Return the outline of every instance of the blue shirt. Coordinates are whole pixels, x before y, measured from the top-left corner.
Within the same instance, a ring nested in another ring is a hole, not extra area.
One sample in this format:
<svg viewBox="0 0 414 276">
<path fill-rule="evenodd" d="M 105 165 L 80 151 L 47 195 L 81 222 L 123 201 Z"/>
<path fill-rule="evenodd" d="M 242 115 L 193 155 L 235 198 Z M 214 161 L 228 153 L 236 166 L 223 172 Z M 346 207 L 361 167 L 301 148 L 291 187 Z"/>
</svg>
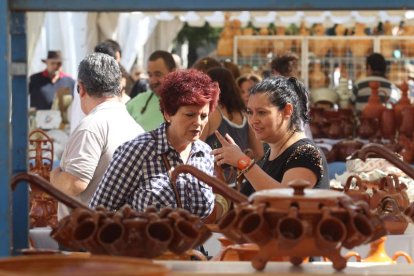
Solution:
<svg viewBox="0 0 414 276">
<path fill-rule="evenodd" d="M 114 154 L 111 162 L 98 188 L 90 202 L 90 207 L 94 208 L 101 205 L 112 211 L 120 209 L 123 205 L 128 204 L 139 212 L 152 205 L 158 209 L 169 206 L 177 209 L 177 204 L 174 192 L 171 186 L 170 179 L 161 155 L 165 152 L 172 168 L 183 163 L 178 152 L 168 143 L 166 133 L 167 125 L 164 123 L 154 131 L 156 141 L 149 132 L 143 134 L 132 140 L 121 145 Z M 190 174 L 184 173 L 178 176 L 176 185 L 183 208 L 201 217 L 206 217 L 212 212 L 214 205 L 214 196 L 211 187 Z M 214 162 L 210 147 L 204 142 L 198 140 L 193 143 L 187 164 L 195 167 L 208 174 L 213 175 Z"/>
</svg>

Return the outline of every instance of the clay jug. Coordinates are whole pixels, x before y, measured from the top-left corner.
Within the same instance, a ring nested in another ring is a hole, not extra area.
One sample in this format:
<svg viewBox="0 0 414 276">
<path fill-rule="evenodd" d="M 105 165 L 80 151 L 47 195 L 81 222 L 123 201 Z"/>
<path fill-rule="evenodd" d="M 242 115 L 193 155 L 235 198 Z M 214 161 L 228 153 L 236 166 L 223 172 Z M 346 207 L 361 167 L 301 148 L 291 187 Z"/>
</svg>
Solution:
<svg viewBox="0 0 414 276">
<path fill-rule="evenodd" d="M 249 57 L 253 55 L 255 53 L 256 49 L 255 45 L 256 41 L 254 38 L 243 38 L 242 40 L 238 40 L 238 42 L 237 46 L 241 57 Z M 250 27 L 243 29 L 242 32 L 243 36 L 253 36 L 254 34 L 254 29 Z"/>
<path fill-rule="evenodd" d="M 396 125 L 398 129 L 399 128 L 401 124 L 402 120 L 402 110 L 406 108 L 411 106 L 411 104 L 410 100 L 408 96 L 408 92 L 409 88 L 407 82 L 404 81 L 399 87 L 402 92 L 402 94 L 400 100 L 395 104 L 394 109 L 396 121 Z"/>
<path fill-rule="evenodd" d="M 335 28 L 335 35 L 339 38 L 334 40 L 333 41 L 333 52 L 334 56 L 339 57 L 344 57 L 346 53 L 347 47 L 349 43 L 348 40 L 344 39 L 345 34 L 347 30 L 343 24 L 337 24 L 337 26 Z"/>
<path fill-rule="evenodd" d="M 356 260 L 360 262 L 379 262 L 392 263 L 396 263 L 396 260 L 400 257 L 404 257 L 408 263 L 412 264 L 412 260 L 410 256 L 406 253 L 402 251 L 397 251 L 392 257 L 392 258 L 387 255 L 385 248 L 385 242 L 387 238 L 386 237 L 382 237 L 378 239 L 377 240 L 370 243 L 370 249 L 366 258 L 362 259 L 358 253 L 356 252 L 349 252 L 346 254 L 346 258 L 348 259 L 352 257 L 356 257 Z"/>
<path fill-rule="evenodd" d="M 373 44 L 372 40 L 366 39 L 357 39 L 351 41 L 350 46 L 352 53 L 354 57 L 363 57 L 367 56 L 370 51 L 372 51 L 372 44 Z M 355 26 L 355 31 L 354 36 L 357 37 L 361 37 L 366 36 L 365 31 L 365 25 L 366 24 L 357 22 Z"/>
<path fill-rule="evenodd" d="M 381 131 L 382 137 L 386 139 L 393 140 L 395 136 L 396 130 L 395 118 L 395 114 L 394 110 L 390 109 L 384 109 L 384 110 L 381 117 Z"/>
<path fill-rule="evenodd" d="M 380 86 L 380 83 L 376 81 L 373 81 L 369 83 L 369 85 L 371 89 L 371 94 L 368 100 L 368 102 L 365 106 L 362 111 L 362 116 L 368 118 L 375 118 L 379 120 L 380 120 L 382 113 L 383 112 L 385 108 L 381 101 L 379 96 L 378 94 L 378 90 Z"/>
<path fill-rule="evenodd" d="M 378 128 L 378 119 L 376 118 L 371 118 L 362 116 L 360 119 L 360 123 L 357 130 L 358 136 L 363 139 L 369 139 L 374 138 L 375 134 L 376 135 Z"/>
<path fill-rule="evenodd" d="M 326 77 L 325 73 L 321 70 L 321 64 L 318 62 L 316 62 L 312 71 L 310 74 L 309 78 L 310 84 L 310 88 L 313 89 L 325 87 L 326 81 Z"/>
<path fill-rule="evenodd" d="M 406 137 L 410 138 L 413 136 L 414 128 L 414 123 L 413 125 L 414 117 L 414 108 L 408 107 L 407 107 L 403 109 L 401 113 L 402 115 L 402 119 L 401 124 L 399 128 L 399 132 L 400 136 L 404 135 Z"/>
<path fill-rule="evenodd" d="M 309 51 L 314 53 L 316 57 L 324 57 L 332 47 L 332 41 L 329 39 L 322 39 L 319 37 L 315 39 L 310 38 L 309 41 Z M 321 23 L 316 23 L 313 28 L 313 35 L 316 36 L 325 36 L 325 29 Z"/>
</svg>

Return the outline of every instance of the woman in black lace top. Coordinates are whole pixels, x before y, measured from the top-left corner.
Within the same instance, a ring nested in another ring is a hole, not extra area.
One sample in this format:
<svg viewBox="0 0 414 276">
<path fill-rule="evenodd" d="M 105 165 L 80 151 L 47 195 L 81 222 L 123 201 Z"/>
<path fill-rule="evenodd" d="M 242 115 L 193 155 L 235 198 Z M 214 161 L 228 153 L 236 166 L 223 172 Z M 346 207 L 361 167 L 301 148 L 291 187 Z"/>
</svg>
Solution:
<svg viewBox="0 0 414 276">
<path fill-rule="evenodd" d="M 276 76 L 264 80 L 253 87 L 251 91 L 247 107 L 248 121 L 258 139 L 269 144 L 269 148 L 260 167 L 244 154 L 234 143 L 231 136 L 215 132 L 223 147 L 213 150 L 216 162 L 220 165 L 225 163 L 237 167 L 242 175 L 247 179 L 255 190 L 287 187 L 290 181 L 298 179 L 308 180 L 310 187 L 329 189 L 329 182 L 326 159 L 321 150 L 309 139 L 305 135 L 303 131 L 303 125 L 309 121 L 308 110 L 308 91 L 295 77 L 288 78 L 280 76 Z"/>
</svg>

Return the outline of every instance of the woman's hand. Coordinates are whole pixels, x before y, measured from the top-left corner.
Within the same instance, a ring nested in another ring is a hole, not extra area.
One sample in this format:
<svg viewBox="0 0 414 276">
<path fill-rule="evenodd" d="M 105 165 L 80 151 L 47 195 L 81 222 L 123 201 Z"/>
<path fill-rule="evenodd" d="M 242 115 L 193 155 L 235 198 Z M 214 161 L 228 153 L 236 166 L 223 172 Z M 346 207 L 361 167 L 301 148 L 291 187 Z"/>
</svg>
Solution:
<svg viewBox="0 0 414 276">
<path fill-rule="evenodd" d="M 232 166 L 237 167 L 237 163 L 239 159 L 240 159 L 245 155 L 231 137 L 227 134 L 226 134 L 224 138 L 218 131 L 215 131 L 215 134 L 222 146 L 223 147 L 215 149 L 211 152 L 213 153 L 215 162 L 219 165 L 228 164 Z"/>
</svg>

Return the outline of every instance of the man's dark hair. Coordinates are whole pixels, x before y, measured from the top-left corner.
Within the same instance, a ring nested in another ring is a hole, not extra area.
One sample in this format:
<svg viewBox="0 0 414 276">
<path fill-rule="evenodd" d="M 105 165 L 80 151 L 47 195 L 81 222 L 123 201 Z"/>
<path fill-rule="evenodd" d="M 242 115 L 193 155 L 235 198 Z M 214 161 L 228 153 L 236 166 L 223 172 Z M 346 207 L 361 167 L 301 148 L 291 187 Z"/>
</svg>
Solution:
<svg viewBox="0 0 414 276">
<path fill-rule="evenodd" d="M 110 42 L 105 41 L 96 45 L 94 49 L 94 52 L 99 53 L 103 53 L 108 55 L 116 59 L 116 50 Z"/>
<path fill-rule="evenodd" d="M 367 67 L 369 66 L 372 72 L 372 75 L 377 76 L 385 77 L 386 69 L 386 63 L 385 59 L 383 55 L 379 53 L 373 53 L 367 57 L 366 62 Z"/>
<path fill-rule="evenodd" d="M 122 56 L 122 51 L 120 45 L 117 41 L 111 39 L 107 39 L 107 40 L 104 41 L 108 43 L 112 46 L 113 50 L 114 48 L 115 53 L 118 52 L 120 53 L 120 56 Z"/>
<path fill-rule="evenodd" d="M 276 71 L 283 76 L 287 77 L 292 76 L 293 72 L 297 71 L 298 67 L 298 57 L 293 53 L 289 52 L 281 56 L 277 56 L 272 60 L 271 65 L 272 70 Z"/>
<path fill-rule="evenodd" d="M 168 51 L 157 50 L 150 55 L 148 60 L 151 61 L 155 61 L 161 58 L 164 62 L 170 72 L 176 69 L 176 64 L 174 59 L 171 53 L 167 52 Z"/>
</svg>

